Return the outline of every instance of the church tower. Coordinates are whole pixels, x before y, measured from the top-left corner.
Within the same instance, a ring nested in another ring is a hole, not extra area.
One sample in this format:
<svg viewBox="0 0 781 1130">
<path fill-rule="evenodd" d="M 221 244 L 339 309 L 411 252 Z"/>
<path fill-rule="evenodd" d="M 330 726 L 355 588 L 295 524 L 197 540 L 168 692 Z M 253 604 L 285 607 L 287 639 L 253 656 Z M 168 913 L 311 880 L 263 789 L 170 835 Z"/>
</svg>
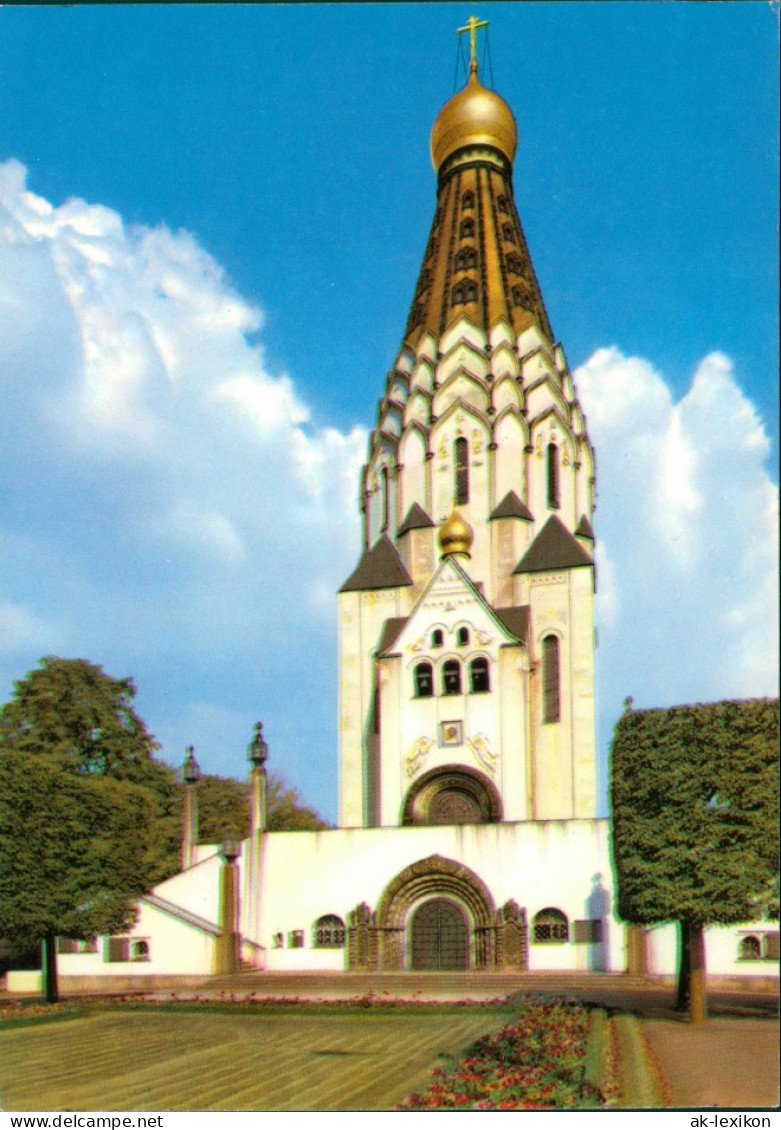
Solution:
<svg viewBox="0 0 781 1130">
<path fill-rule="evenodd" d="M 513 167 L 518 135 L 512 111 L 479 77 L 475 46 L 477 20 L 468 23 L 472 48 L 469 80 L 438 114 L 431 135 L 431 154 L 438 181 L 435 212 L 400 349 L 379 404 L 361 484 L 364 553 L 339 595 L 340 704 L 340 826 L 347 827 L 565 820 L 596 817 L 594 702 L 593 550 L 594 457 L 570 372 L 547 315 L 514 198 Z"/>
</svg>

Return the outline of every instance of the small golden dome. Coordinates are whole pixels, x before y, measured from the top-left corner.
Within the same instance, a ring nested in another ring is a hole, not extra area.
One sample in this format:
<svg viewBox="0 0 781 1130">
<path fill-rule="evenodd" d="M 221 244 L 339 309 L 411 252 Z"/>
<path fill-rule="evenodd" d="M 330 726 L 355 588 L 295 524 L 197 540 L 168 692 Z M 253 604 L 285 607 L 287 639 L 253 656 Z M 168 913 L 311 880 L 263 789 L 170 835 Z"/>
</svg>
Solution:
<svg viewBox="0 0 781 1130">
<path fill-rule="evenodd" d="M 431 135 L 431 155 L 435 170 L 439 170 L 446 159 L 457 150 L 468 145 L 488 145 L 498 149 L 512 162 L 516 153 L 518 136 L 514 117 L 507 103 L 498 95 L 481 84 L 473 72 L 467 85 L 447 102 L 436 118 Z"/>
<path fill-rule="evenodd" d="M 455 554 L 462 554 L 470 558 L 470 550 L 473 540 L 473 530 L 454 509 L 452 514 L 442 525 L 438 534 L 438 540 L 442 557 Z"/>
</svg>

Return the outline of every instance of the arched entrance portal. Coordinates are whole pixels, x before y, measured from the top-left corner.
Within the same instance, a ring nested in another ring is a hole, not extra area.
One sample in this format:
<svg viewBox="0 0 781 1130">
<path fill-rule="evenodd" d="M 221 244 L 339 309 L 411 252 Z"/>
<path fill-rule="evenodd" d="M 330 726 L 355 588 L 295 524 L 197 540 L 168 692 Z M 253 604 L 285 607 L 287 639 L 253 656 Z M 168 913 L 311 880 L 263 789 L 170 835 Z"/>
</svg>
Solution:
<svg viewBox="0 0 781 1130">
<path fill-rule="evenodd" d="M 446 971 L 465 970 L 469 968 L 468 924 L 464 912 L 456 903 L 444 898 L 434 898 L 420 905 L 412 915 L 409 929 L 410 965 L 413 970 L 430 971 Z"/>
</svg>

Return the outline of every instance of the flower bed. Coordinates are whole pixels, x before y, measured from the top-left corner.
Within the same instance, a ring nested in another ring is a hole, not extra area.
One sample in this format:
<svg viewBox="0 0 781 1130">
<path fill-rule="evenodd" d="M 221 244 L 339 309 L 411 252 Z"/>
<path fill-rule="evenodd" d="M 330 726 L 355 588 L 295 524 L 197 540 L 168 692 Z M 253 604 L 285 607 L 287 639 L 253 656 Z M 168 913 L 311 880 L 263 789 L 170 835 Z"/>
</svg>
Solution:
<svg viewBox="0 0 781 1130">
<path fill-rule="evenodd" d="M 589 1011 L 580 1004 L 571 1001 L 534 999 L 529 1001 L 517 1020 L 493 1036 L 483 1037 L 472 1045 L 461 1060 L 448 1069 L 435 1068 L 432 1072 L 433 1081 L 427 1092 L 410 1094 L 397 1110 L 448 1109 L 499 1110 L 524 1109 L 592 1109 L 603 1105 L 601 1093 L 584 1077 L 589 1036 Z"/>
</svg>

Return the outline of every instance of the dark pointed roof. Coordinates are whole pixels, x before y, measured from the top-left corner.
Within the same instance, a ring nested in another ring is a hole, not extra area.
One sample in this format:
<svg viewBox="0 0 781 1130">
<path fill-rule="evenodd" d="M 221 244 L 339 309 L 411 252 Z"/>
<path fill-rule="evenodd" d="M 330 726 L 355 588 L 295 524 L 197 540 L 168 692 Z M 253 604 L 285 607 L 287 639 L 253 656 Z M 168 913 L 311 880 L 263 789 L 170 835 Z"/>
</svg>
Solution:
<svg viewBox="0 0 781 1130">
<path fill-rule="evenodd" d="M 594 565 L 593 559 L 566 528 L 557 516 L 553 515 L 534 540 L 513 571 L 513 574 L 539 572 Z"/>
<path fill-rule="evenodd" d="M 528 642 L 530 616 L 530 610 L 528 605 L 511 607 L 495 608 L 495 613 L 506 629 L 517 639 L 524 643 Z"/>
<path fill-rule="evenodd" d="M 596 539 L 591 525 L 586 516 L 585 515 L 581 517 L 578 526 L 575 531 L 575 536 L 583 537 L 593 541 Z"/>
<path fill-rule="evenodd" d="M 404 520 L 398 530 L 397 536 L 401 536 L 413 529 L 432 528 L 435 524 L 418 503 L 414 502 L 410 508 Z"/>
<path fill-rule="evenodd" d="M 380 639 L 377 648 L 377 656 L 383 656 L 385 652 L 389 650 L 398 638 L 402 630 L 408 621 L 409 617 L 393 617 L 385 621 Z"/>
<path fill-rule="evenodd" d="M 407 586 L 413 583 L 388 535 L 384 534 L 371 549 L 365 551 L 355 570 L 339 590 L 340 592 L 373 590 Z"/>
<path fill-rule="evenodd" d="M 533 521 L 533 516 L 525 505 L 518 497 L 514 491 L 509 491 L 502 500 L 491 513 L 489 517 L 490 520 L 503 518 L 518 518 L 529 521 Z"/>
</svg>

